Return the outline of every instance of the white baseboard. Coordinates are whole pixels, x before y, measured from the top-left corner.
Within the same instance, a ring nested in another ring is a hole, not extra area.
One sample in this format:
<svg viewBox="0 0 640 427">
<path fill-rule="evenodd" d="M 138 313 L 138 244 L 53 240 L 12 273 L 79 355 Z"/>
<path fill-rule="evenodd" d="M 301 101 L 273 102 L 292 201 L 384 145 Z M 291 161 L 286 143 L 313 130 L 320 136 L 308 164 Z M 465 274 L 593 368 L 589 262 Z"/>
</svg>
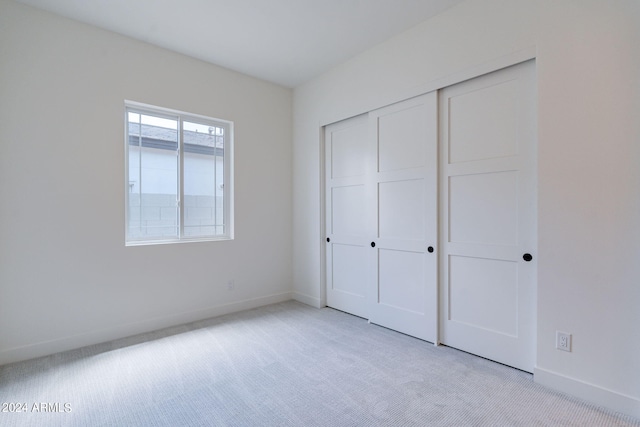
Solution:
<svg viewBox="0 0 640 427">
<path fill-rule="evenodd" d="M 281 302 L 292 300 L 292 293 L 286 292 L 278 294 L 244 300 L 198 310 L 170 315 L 127 324 L 120 325 L 54 340 L 37 343 L 5 350 L 0 352 L 0 365 L 31 359 L 126 337 L 201 320 Z"/>
<path fill-rule="evenodd" d="M 610 390 L 579 380 L 540 368 L 534 368 L 534 381 L 537 383 L 609 409 L 621 413 L 631 416 L 635 418 L 640 418 L 640 399 Z"/>
<path fill-rule="evenodd" d="M 324 307 L 321 303 L 319 298 L 314 297 L 296 292 L 294 292 L 292 296 L 293 299 L 300 302 L 316 308 L 322 308 Z"/>
</svg>

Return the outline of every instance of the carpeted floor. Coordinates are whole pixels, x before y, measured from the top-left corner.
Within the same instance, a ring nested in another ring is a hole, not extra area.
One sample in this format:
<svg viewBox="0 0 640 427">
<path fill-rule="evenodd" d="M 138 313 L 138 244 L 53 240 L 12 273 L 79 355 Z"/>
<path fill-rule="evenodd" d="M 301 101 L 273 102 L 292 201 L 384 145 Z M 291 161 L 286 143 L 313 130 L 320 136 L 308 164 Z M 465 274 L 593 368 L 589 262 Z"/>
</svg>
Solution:
<svg viewBox="0 0 640 427">
<path fill-rule="evenodd" d="M 640 422 L 536 385 L 529 374 L 446 347 L 439 347 L 368 323 L 364 320 L 332 309 L 318 310 L 296 302 L 287 302 L 24 362 L 0 367 L 0 402 L 26 403 L 26 412 L 0 413 L 0 426 L 377 426 L 640 426 Z"/>
</svg>

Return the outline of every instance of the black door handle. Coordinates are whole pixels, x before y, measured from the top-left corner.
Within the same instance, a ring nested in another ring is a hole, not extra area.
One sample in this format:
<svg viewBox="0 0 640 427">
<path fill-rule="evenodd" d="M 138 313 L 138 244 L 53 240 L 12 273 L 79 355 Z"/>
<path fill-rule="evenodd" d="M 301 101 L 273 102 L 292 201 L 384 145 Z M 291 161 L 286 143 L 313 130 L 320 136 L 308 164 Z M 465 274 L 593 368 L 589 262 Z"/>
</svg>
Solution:
<svg viewBox="0 0 640 427">
<path fill-rule="evenodd" d="M 433 253 L 434 252 L 434 248 L 431 246 L 430 245 L 427 249 L 427 250 L 429 253 Z"/>
<path fill-rule="evenodd" d="M 326 240 L 328 242 L 330 242 L 330 238 L 327 237 Z"/>
<path fill-rule="evenodd" d="M 531 254 L 527 253 L 526 252 L 523 256 L 523 260 L 527 262 L 531 261 L 533 258 Z"/>
<path fill-rule="evenodd" d="M 375 248 L 376 245 L 375 242 L 371 242 L 371 247 L 374 248 Z"/>
</svg>

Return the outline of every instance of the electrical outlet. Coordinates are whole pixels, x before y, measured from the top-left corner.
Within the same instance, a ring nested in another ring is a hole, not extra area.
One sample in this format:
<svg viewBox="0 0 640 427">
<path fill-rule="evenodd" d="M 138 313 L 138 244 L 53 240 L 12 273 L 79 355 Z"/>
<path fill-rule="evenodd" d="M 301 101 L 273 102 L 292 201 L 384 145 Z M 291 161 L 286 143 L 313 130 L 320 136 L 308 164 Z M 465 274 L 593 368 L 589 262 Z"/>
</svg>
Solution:
<svg viewBox="0 0 640 427">
<path fill-rule="evenodd" d="M 571 352 L 571 338 L 572 338 L 571 334 L 559 331 L 556 331 L 556 348 L 564 351 Z"/>
<path fill-rule="evenodd" d="M 236 280 L 232 279 L 227 282 L 227 289 L 230 291 L 234 289 L 235 287 L 235 281 Z"/>
</svg>

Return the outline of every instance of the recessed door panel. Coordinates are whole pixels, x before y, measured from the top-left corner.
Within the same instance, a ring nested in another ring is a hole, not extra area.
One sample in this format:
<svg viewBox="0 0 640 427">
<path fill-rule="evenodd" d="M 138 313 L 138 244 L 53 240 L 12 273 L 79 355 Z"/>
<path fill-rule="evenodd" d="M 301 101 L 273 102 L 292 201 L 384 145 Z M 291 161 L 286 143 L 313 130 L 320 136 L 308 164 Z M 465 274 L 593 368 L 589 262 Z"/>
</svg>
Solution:
<svg viewBox="0 0 640 427">
<path fill-rule="evenodd" d="M 361 246 L 342 244 L 333 244 L 331 252 L 331 261 L 333 266 L 332 277 L 332 290 L 353 295 L 359 297 L 364 298 L 366 294 L 366 286 L 363 278 L 367 276 L 365 255 Z"/>
<path fill-rule="evenodd" d="M 379 282 L 378 302 L 399 310 L 403 310 L 423 315 L 425 310 L 424 300 L 426 291 L 425 287 L 424 254 L 419 252 L 402 251 L 385 249 L 379 251 Z"/>
<path fill-rule="evenodd" d="M 425 166 L 426 158 L 425 154 L 427 149 L 424 143 L 424 136 L 428 125 L 423 118 L 429 113 L 428 106 L 422 104 L 415 104 L 396 110 L 389 110 L 378 117 L 378 155 L 380 172 L 401 170 Z"/>
<path fill-rule="evenodd" d="M 448 107 L 449 157 L 448 162 L 454 163 L 512 156 L 517 154 L 518 96 L 518 88 L 517 79 L 498 83 L 473 91 L 460 93 L 447 98 Z"/>
<path fill-rule="evenodd" d="M 365 209 L 364 205 L 365 201 L 365 190 L 364 185 L 353 185 L 355 186 L 335 187 L 331 189 L 332 216 L 331 217 L 331 233 L 339 235 L 361 236 L 365 236 L 366 232 L 366 226 L 363 220 Z"/>
<path fill-rule="evenodd" d="M 465 324 L 469 326 L 512 336 L 517 336 L 518 267 L 517 262 L 461 256 L 451 256 L 449 260 L 449 320 Z"/>
<path fill-rule="evenodd" d="M 518 172 L 514 171 L 480 173 L 449 177 L 449 237 L 451 242 L 460 242 L 469 243 L 480 242 L 485 244 L 508 245 L 517 244 L 518 236 Z"/>
<path fill-rule="evenodd" d="M 424 179 L 418 179 L 389 182 L 379 183 L 379 237 L 384 238 L 415 240 L 424 240 L 425 232 L 425 222 Z"/>
<path fill-rule="evenodd" d="M 353 124 L 329 131 L 329 140 L 331 156 L 329 165 L 331 178 L 338 178 L 358 176 L 365 174 L 366 158 L 362 155 L 367 147 L 367 135 L 362 130 L 361 123 Z"/>
</svg>

